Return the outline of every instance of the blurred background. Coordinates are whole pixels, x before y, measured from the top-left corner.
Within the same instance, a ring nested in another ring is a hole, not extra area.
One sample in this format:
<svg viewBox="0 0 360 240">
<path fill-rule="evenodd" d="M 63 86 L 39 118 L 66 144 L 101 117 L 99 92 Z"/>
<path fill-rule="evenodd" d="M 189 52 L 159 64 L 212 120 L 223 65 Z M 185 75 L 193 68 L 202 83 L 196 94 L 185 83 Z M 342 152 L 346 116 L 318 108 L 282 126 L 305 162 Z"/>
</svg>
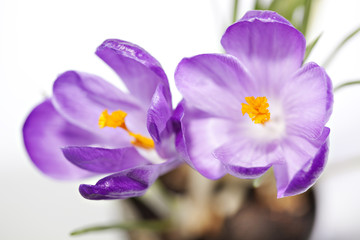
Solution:
<svg viewBox="0 0 360 240">
<path fill-rule="evenodd" d="M 220 38 L 232 20 L 233 0 L 128 0 L 66 0 L 60 1 L 38 0 L 0 0 L 0 190 L 0 239 L 121 239 L 126 239 L 126 234 L 117 232 L 103 232 L 73 237 L 68 236 L 70 232 L 80 227 L 95 224 L 104 224 L 119 220 L 121 216 L 121 210 L 118 201 L 90 201 L 82 198 L 77 189 L 80 182 L 59 182 L 42 175 L 33 165 L 24 150 L 21 131 L 25 119 L 35 105 L 51 94 L 52 83 L 59 74 L 68 70 L 76 70 L 93 73 L 102 77 L 118 87 L 123 87 L 117 77 L 93 52 L 107 38 L 117 38 L 138 44 L 159 60 L 168 76 L 176 104 L 181 98 L 174 85 L 173 74 L 178 62 L 184 57 L 189 57 L 197 54 L 221 52 Z M 331 129 L 330 152 L 327 168 L 315 186 L 316 206 L 315 224 L 310 239 L 360 239 L 360 189 L 360 127 L 358 123 L 360 118 L 360 85 L 339 90 L 335 95 L 335 103 L 332 117 L 328 125 Z M 359 0 L 314 0 L 314 7 L 311 12 L 307 38 L 308 42 L 315 39 L 319 34 L 323 34 L 308 60 L 316 62 L 321 65 L 336 46 L 345 36 L 360 26 Z M 360 79 L 360 35 L 351 39 L 326 69 L 335 86 L 346 81 Z M 238 5 L 239 17 L 254 6 L 254 1 L 241 0 Z M 97 179 L 89 179 L 86 183 L 94 183 Z"/>
</svg>

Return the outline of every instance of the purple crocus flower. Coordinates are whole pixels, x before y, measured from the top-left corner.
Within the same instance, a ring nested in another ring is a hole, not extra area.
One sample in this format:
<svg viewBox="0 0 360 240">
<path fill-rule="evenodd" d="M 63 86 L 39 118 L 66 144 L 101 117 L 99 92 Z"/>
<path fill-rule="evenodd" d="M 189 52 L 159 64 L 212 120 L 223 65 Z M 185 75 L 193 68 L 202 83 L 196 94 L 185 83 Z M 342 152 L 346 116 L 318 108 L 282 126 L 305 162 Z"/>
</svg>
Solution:
<svg viewBox="0 0 360 240">
<path fill-rule="evenodd" d="M 323 170 L 326 160 L 328 149 L 327 141 L 330 129 L 325 126 L 331 113 L 333 98 L 331 81 L 324 70 L 315 63 L 307 63 L 302 66 L 306 43 L 303 35 L 284 18 L 274 12 L 266 11 L 250 11 L 240 20 L 228 28 L 222 38 L 221 42 L 227 54 L 205 54 L 183 59 L 179 64 L 175 74 L 175 81 L 185 100 L 179 104 L 180 113 L 178 117 L 181 122 L 182 132 L 177 135 L 177 148 L 189 164 L 207 178 L 217 179 L 228 173 L 240 178 L 257 178 L 273 166 L 277 184 L 278 198 L 302 193 L 312 186 Z"/>
<path fill-rule="evenodd" d="M 131 43 L 110 38 L 97 48 L 96 54 L 110 66 L 123 81 L 130 93 L 125 93 L 105 81 L 101 78 L 91 74 L 73 71 L 64 72 L 56 80 L 53 87 L 53 96 L 40 104 L 30 113 L 23 127 L 23 134 L 25 146 L 32 161 L 42 172 L 54 178 L 61 179 L 77 179 L 100 174 L 114 173 L 102 179 L 95 185 L 81 185 L 79 189 L 83 197 L 90 199 L 113 199 L 133 197 L 142 195 L 158 176 L 176 167 L 180 162 L 175 150 L 174 136 L 176 128 L 172 120 L 172 111 L 171 95 L 166 75 L 157 60 L 140 47 Z"/>
</svg>

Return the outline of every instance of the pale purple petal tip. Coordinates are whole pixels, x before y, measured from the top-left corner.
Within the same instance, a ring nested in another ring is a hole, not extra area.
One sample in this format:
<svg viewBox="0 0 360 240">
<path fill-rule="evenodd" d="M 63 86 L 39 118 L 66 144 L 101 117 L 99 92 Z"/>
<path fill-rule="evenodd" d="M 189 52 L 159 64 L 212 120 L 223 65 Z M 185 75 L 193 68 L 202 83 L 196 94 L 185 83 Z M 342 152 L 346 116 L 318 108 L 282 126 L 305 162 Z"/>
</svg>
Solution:
<svg viewBox="0 0 360 240">
<path fill-rule="evenodd" d="M 26 149 L 32 161 L 44 174 L 57 179 L 78 179 L 94 175 L 93 173 L 84 170 L 77 167 L 71 163 L 62 155 L 61 150 L 62 147 L 70 145 L 86 145 L 93 144 L 99 141 L 98 137 L 95 135 L 79 128 L 66 121 L 54 108 L 50 99 L 48 99 L 36 107 L 30 114 L 25 122 L 23 129 L 23 136 Z"/>
<path fill-rule="evenodd" d="M 94 147 L 84 147 L 73 146 L 69 147 L 66 147 L 62 149 L 64 156 L 71 162 L 77 166 L 83 169 L 94 172 L 99 173 L 112 173 L 142 165 L 149 164 L 149 161 L 139 154 L 134 147 L 130 147 L 114 149 L 109 149 Z"/>
</svg>

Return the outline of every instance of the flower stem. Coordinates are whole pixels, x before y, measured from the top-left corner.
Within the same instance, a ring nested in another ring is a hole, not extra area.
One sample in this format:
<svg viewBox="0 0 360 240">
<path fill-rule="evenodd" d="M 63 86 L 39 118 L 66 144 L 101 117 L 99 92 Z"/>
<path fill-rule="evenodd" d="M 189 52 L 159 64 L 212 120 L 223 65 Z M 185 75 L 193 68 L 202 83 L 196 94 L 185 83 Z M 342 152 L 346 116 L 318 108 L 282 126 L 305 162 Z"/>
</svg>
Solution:
<svg viewBox="0 0 360 240">
<path fill-rule="evenodd" d="M 302 23 L 302 28 L 301 30 L 304 36 L 306 36 L 309 20 L 312 3 L 312 0 L 305 0 L 304 5 L 305 9 Z"/>
<path fill-rule="evenodd" d="M 333 91 L 335 92 L 338 91 L 338 90 L 343 88 L 347 86 L 353 85 L 360 84 L 360 80 L 356 80 L 358 81 L 352 81 L 346 82 L 335 87 L 334 87 Z"/>
<path fill-rule="evenodd" d="M 232 23 L 235 23 L 237 21 L 238 15 L 238 0 L 234 0 L 233 9 L 233 14 Z"/>
<path fill-rule="evenodd" d="M 125 230 L 134 230 L 145 229 L 155 231 L 163 231 L 168 230 L 170 226 L 170 222 L 167 220 L 160 220 L 158 221 L 144 221 L 128 222 L 116 224 L 104 225 L 96 226 L 85 228 L 71 232 L 70 235 L 72 236 L 84 234 L 90 232 L 94 232 L 112 229 Z"/>
</svg>

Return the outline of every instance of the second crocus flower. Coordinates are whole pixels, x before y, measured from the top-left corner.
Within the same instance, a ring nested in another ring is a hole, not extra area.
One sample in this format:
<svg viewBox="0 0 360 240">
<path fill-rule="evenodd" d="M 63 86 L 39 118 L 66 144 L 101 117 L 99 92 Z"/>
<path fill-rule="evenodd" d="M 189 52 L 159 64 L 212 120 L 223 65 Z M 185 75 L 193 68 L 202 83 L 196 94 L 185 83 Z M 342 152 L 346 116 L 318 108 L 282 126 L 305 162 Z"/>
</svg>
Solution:
<svg viewBox="0 0 360 240">
<path fill-rule="evenodd" d="M 302 66 L 306 44 L 304 36 L 284 18 L 274 12 L 266 11 L 250 11 L 241 19 L 227 29 L 221 40 L 221 42 L 227 54 L 205 54 L 183 59 L 179 64 L 175 74 L 176 85 L 184 98 L 178 108 L 178 116 L 183 130 L 177 135 L 177 149 L 191 166 L 209 179 L 217 179 L 228 173 L 241 178 L 257 178 L 273 166 L 277 183 L 278 197 L 290 196 L 304 192 L 313 185 L 325 166 L 328 149 L 327 139 L 330 131 L 325 125 L 331 113 L 333 99 L 331 82 L 324 69 L 314 63 L 307 63 Z"/>
</svg>

